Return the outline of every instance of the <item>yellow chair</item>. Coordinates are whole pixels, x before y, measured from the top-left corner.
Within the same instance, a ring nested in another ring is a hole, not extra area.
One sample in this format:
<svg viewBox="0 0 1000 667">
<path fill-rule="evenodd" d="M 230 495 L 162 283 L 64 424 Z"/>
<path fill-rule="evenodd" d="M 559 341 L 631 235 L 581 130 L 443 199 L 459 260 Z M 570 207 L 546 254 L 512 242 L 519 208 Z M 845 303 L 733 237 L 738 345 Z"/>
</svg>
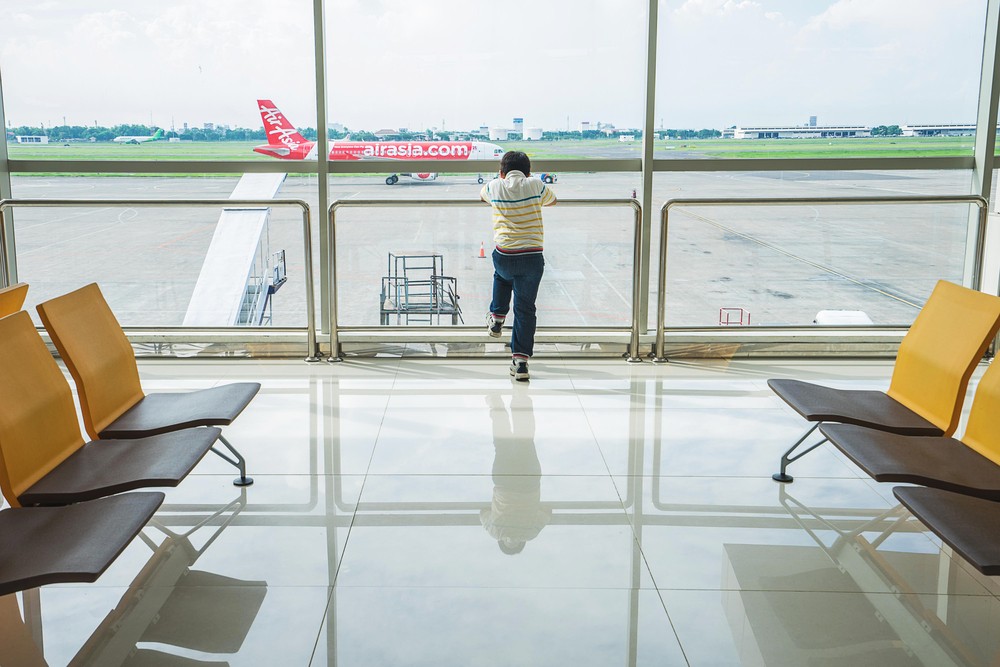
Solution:
<svg viewBox="0 0 1000 667">
<path fill-rule="evenodd" d="M 13 508 L 34 505 L 61 505 L 90 500 L 134 489 L 152 486 L 176 486 L 212 447 L 220 433 L 219 428 L 192 429 L 136 440 L 105 440 L 85 442 L 81 434 L 69 385 L 26 312 L 20 311 L 0 320 L 0 418 L 0 490 Z"/>
<path fill-rule="evenodd" d="M 21 309 L 25 300 L 28 289 L 28 284 L 24 283 L 18 283 L 5 288 L 0 288 L 0 317 L 5 317 Z"/>
<path fill-rule="evenodd" d="M 792 457 L 792 454 L 821 423 L 834 422 L 857 425 L 903 435 L 922 436 L 951 435 L 956 430 L 969 380 L 976 366 L 1000 328 L 1000 298 L 962 287 L 946 281 L 939 281 L 901 343 L 888 391 L 840 390 L 795 380 L 771 379 L 768 384 L 775 393 L 808 421 L 817 422 L 782 456 L 780 471 L 772 476 L 778 482 L 790 482 L 793 478 L 786 473 L 787 466 L 825 442 L 826 437 Z"/>
<path fill-rule="evenodd" d="M 1000 364 L 993 363 L 982 377 L 977 387 L 964 436 L 960 439 L 944 436 L 907 436 L 850 424 L 824 424 L 820 430 L 829 441 L 875 480 L 881 482 L 904 482 L 942 489 L 1000 502 Z"/>
<path fill-rule="evenodd" d="M 142 390 L 138 370 L 131 345 L 97 285 L 92 284 L 37 305 L 37 309 L 43 323 L 76 384 L 85 427 L 91 438 L 134 438 L 167 433 L 195 426 L 221 426 L 230 424 L 250 402 L 260 389 L 260 383 L 233 383 L 193 392 L 146 394 Z M 233 483 L 242 487 L 254 481 L 246 475 L 245 460 L 221 434 L 219 440 L 236 458 L 231 458 L 213 447 L 213 452 L 239 469 L 240 475 Z"/>
<path fill-rule="evenodd" d="M 892 492 L 922 522 L 981 572 L 993 576 L 1000 574 L 1000 490 L 1000 364 L 994 362 L 982 377 L 976 390 L 965 433 L 962 438 L 905 436 L 848 424 L 826 424 L 820 430 L 832 443 L 876 481 L 918 484 L 922 487 L 895 487 Z"/>
</svg>

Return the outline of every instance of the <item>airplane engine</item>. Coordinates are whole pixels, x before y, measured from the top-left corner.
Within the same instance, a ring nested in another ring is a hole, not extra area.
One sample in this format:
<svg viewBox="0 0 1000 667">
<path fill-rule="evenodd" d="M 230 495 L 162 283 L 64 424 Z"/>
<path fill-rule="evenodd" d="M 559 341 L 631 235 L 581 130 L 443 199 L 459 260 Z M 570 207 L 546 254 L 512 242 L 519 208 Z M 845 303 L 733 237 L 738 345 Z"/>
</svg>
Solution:
<svg viewBox="0 0 1000 667">
<path fill-rule="evenodd" d="M 437 173 L 416 173 L 411 175 L 415 180 L 426 181 L 435 180 L 437 176 Z"/>
</svg>

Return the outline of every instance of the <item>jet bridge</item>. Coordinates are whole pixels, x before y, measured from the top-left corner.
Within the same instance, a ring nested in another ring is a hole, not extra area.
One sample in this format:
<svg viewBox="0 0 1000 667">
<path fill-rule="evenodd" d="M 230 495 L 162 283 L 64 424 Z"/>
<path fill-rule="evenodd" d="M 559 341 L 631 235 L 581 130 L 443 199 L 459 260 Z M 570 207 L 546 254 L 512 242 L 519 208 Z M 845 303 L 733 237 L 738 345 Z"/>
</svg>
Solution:
<svg viewBox="0 0 1000 667">
<path fill-rule="evenodd" d="M 284 250 L 271 253 L 269 241 L 269 208 L 227 208 L 221 214 L 183 321 L 183 326 L 257 326 L 269 319 L 270 298 L 286 280 Z M 286 177 L 285 173 L 244 173 L 229 199 L 269 199 L 274 197 Z"/>
</svg>

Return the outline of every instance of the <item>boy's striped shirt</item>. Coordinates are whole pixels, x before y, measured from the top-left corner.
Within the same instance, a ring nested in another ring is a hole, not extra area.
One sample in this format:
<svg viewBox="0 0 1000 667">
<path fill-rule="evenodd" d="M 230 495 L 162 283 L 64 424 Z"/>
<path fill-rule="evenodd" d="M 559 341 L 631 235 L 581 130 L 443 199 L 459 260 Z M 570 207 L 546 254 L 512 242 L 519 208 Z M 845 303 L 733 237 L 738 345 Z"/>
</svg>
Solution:
<svg viewBox="0 0 1000 667">
<path fill-rule="evenodd" d="M 541 180 L 527 177 L 520 171 L 513 170 L 503 179 L 495 179 L 486 184 L 481 191 L 481 198 L 490 203 L 493 210 L 494 241 L 498 251 L 507 254 L 519 254 L 535 252 L 541 252 L 543 247 L 543 231 L 541 207 L 555 203 L 556 197 L 552 192 Z"/>
</svg>

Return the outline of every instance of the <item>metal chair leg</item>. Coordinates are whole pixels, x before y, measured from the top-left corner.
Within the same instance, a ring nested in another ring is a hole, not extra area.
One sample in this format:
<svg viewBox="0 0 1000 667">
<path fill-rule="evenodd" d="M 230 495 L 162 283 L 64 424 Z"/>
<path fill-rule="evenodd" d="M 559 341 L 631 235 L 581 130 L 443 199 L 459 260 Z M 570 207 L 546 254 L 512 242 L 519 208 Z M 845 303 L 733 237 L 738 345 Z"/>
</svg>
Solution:
<svg viewBox="0 0 1000 667">
<path fill-rule="evenodd" d="M 827 441 L 826 437 L 799 453 L 795 457 L 789 455 L 808 437 L 821 425 L 821 422 L 817 422 L 805 432 L 797 442 L 785 452 L 781 459 L 780 471 L 772 475 L 773 480 L 784 483 L 788 483 L 792 482 L 794 478 L 786 473 L 787 466 Z"/>
<path fill-rule="evenodd" d="M 214 446 L 210 449 L 218 456 L 238 468 L 240 473 L 240 477 L 234 480 L 233 484 L 237 486 L 247 486 L 253 484 L 254 480 L 246 475 L 245 459 L 241 455 L 224 436 L 220 435 L 219 439 L 223 444 L 236 458 L 231 458 Z"/>
</svg>

